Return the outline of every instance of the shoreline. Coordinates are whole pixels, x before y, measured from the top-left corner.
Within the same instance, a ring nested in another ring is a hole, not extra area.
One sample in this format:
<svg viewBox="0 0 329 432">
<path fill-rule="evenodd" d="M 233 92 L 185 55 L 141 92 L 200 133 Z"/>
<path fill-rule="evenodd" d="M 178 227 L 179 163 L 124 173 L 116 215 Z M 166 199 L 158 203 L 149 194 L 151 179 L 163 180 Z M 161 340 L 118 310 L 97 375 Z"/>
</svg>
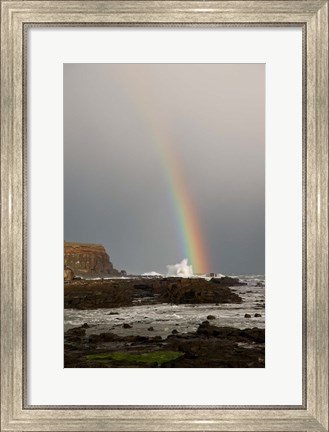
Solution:
<svg viewBox="0 0 329 432">
<path fill-rule="evenodd" d="M 159 336 L 119 336 L 110 332 L 98 334 L 91 334 L 87 336 L 86 332 L 90 327 L 86 324 L 69 330 L 65 333 L 64 368 L 193 368 L 265 368 L 265 329 L 252 328 L 242 330 L 230 327 L 219 327 L 211 325 L 208 320 L 200 324 L 195 332 L 176 334 L 172 334 L 163 339 Z"/>
<path fill-rule="evenodd" d="M 161 301 L 162 295 L 178 278 L 166 280 L 167 288 L 157 284 L 158 280 L 152 277 L 148 284 L 135 279 L 133 283 L 139 287 L 130 289 L 131 302 L 125 306 L 119 306 L 112 301 L 112 307 L 90 308 L 96 302 L 91 302 L 87 295 L 98 297 L 97 304 L 115 289 L 117 295 L 121 288 L 128 289 L 126 283 L 119 286 L 97 281 L 84 283 L 74 282 L 69 291 L 69 298 L 76 296 L 76 301 L 80 302 L 80 309 L 65 309 L 65 326 L 71 326 L 65 333 L 65 367 L 99 368 L 166 367 L 219 367 L 256 368 L 265 367 L 265 293 L 264 286 L 257 285 L 257 281 L 244 285 L 240 283 L 230 287 L 207 281 L 201 285 L 187 280 L 174 288 L 174 295 L 177 291 L 190 292 L 188 300 L 195 300 L 195 294 L 209 288 L 222 295 L 220 303 L 202 303 L 203 297 L 199 303 L 180 303 L 182 296 L 172 297 L 177 303 L 165 303 Z M 89 307 L 82 307 L 85 300 Z"/>
<path fill-rule="evenodd" d="M 242 302 L 242 298 L 232 290 L 232 287 L 247 285 L 238 279 L 228 277 L 214 278 L 207 280 L 199 278 L 191 278 L 169 277 L 164 278 L 154 277 L 140 277 L 129 279 L 99 279 L 94 280 L 78 279 L 74 279 L 64 283 L 64 309 L 91 309 L 108 308 L 128 306 L 133 306 L 137 304 L 156 304 L 161 303 L 184 304 L 222 303 L 237 304 Z"/>
</svg>

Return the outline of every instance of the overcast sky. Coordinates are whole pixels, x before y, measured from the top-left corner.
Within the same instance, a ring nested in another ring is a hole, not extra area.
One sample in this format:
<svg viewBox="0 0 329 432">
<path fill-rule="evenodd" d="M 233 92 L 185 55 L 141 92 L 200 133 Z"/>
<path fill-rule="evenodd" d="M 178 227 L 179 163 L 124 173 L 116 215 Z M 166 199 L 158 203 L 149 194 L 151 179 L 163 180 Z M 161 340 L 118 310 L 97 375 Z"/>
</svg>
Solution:
<svg viewBox="0 0 329 432">
<path fill-rule="evenodd" d="M 208 258 L 208 271 L 230 274 L 263 274 L 265 267 L 265 65 L 254 64 L 64 64 L 64 240 L 99 243 L 104 244 L 115 267 L 133 273 L 152 271 L 165 272 L 167 264 L 174 264 L 185 258 L 177 227 L 177 214 L 172 202 L 172 194 L 169 186 L 171 171 L 168 165 L 168 154 L 178 168 L 200 229 Z"/>
</svg>

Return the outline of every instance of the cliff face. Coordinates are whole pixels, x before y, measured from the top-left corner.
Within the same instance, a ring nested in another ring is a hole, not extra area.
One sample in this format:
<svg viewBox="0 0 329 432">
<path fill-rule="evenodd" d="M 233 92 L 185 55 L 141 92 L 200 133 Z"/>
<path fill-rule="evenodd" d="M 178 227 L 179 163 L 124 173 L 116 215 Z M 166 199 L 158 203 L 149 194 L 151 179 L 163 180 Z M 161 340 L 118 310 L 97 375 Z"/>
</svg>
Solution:
<svg viewBox="0 0 329 432">
<path fill-rule="evenodd" d="M 71 242 L 64 241 L 64 265 L 70 267 L 74 272 L 74 274 L 83 276 L 112 275 L 119 275 L 119 273 L 113 266 L 107 253 L 103 245 L 99 244 L 94 244 Z"/>
<path fill-rule="evenodd" d="M 69 267 L 65 265 L 64 266 L 64 281 L 70 281 L 74 279 L 74 274 L 73 270 Z"/>
</svg>

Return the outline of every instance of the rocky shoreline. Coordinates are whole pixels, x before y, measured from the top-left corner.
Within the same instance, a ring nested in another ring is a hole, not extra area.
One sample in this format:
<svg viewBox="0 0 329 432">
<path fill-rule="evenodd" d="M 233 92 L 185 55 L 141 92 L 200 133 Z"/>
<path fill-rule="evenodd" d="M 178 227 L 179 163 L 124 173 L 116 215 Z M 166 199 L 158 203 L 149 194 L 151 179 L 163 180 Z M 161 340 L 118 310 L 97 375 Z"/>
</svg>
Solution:
<svg viewBox="0 0 329 432">
<path fill-rule="evenodd" d="M 256 294 L 246 314 L 242 311 L 247 297 L 253 292 L 238 279 L 227 277 L 209 279 L 168 277 L 170 278 L 146 277 L 134 277 L 92 280 L 73 280 L 65 283 L 64 302 L 68 315 L 99 316 L 104 324 L 94 324 L 92 320 L 76 327 L 70 328 L 64 333 L 64 368 L 215 368 L 265 368 L 265 329 L 255 327 L 262 324 L 264 303 L 259 297 L 264 288 L 256 287 Z M 242 329 L 223 324 L 222 312 L 228 308 L 241 320 L 247 320 Z M 188 313 L 193 315 L 195 324 L 189 324 Z"/>
<path fill-rule="evenodd" d="M 265 366 L 265 330 L 256 328 L 242 330 L 229 327 L 217 327 L 210 324 L 208 320 L 201 323 L 195 332 L 178 334 L 178 330 L 164 339 L 159 336 L 152 337 L 138 336 L 120 336 L 110 332 L 93 335 L 91 327 L 87 324 L 68 330 L 65 334 L 64 367 L 69 368 L 120 368 L 124 367 L 153 368 L 157 367 L 166 368 L 198 368 L 202 367 L 213 368 L 261 368 Z"/>
<path fill-rule="evenodd" d="M 64 308 L 87 309 L 109 308 L 127 306 L 132 306 L 140 304 L 156 304 L 160 303 L 181 304 L 231 303 L 242 303 L 241 297 L 232 291 L 231 287 L 243 285 L 238 279 L 228 277 L 218 278 L 213 278 L 209 280 L 198 278 L 186 278 L 170 277 L 166 278 L 146 277 L 135 277 L 133 278 L 119 278 L 92 280 L 82 279 L 68 281 L 64 283 Z"/>
</svg>

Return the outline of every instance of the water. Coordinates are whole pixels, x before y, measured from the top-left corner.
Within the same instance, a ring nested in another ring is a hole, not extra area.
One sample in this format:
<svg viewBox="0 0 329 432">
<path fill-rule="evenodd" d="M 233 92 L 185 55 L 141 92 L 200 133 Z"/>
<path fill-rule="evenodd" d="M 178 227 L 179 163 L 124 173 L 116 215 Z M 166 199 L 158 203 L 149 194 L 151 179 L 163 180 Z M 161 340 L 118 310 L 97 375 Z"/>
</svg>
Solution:
<svg viewBox="0 0 329 432">
<path fill-rule="evenodd" d="M 231 288 L 233 291 L 240 295 L 243 300 L 242 304 L 226 304 L 178 305 L 161 304 L 107 309 L 87 310 L 65 309 L 64 314 L 64 330 L 86 323 L 92 327 L 87 330 L 87 334 L 95 333 L 111 332 L 123 336 L 133 335 L 150 336 L 160 336 L 165 337 L 175 329 L 180 333 L 193 332 L 210 314 L 216 317 L 209 322 L 217 326 L 228 326 L 242 329 L 256 327 L 265 329 L 265 287 L 256 284 L 264 284 L 264 275 L 245 276 L 240 274 L 240 279 L 246 281 L 248 285 Z M 131 325 L 132 329 L 123 329 L 123 322 Z M 252 318 L 244 318 L 245 314 L 250 314 Z M 255 313 L 259 313 L 262 317 L 254 317 Z M 149 327 L 153 327 L 154 331 L 149 331 Z"/>
</svg>

